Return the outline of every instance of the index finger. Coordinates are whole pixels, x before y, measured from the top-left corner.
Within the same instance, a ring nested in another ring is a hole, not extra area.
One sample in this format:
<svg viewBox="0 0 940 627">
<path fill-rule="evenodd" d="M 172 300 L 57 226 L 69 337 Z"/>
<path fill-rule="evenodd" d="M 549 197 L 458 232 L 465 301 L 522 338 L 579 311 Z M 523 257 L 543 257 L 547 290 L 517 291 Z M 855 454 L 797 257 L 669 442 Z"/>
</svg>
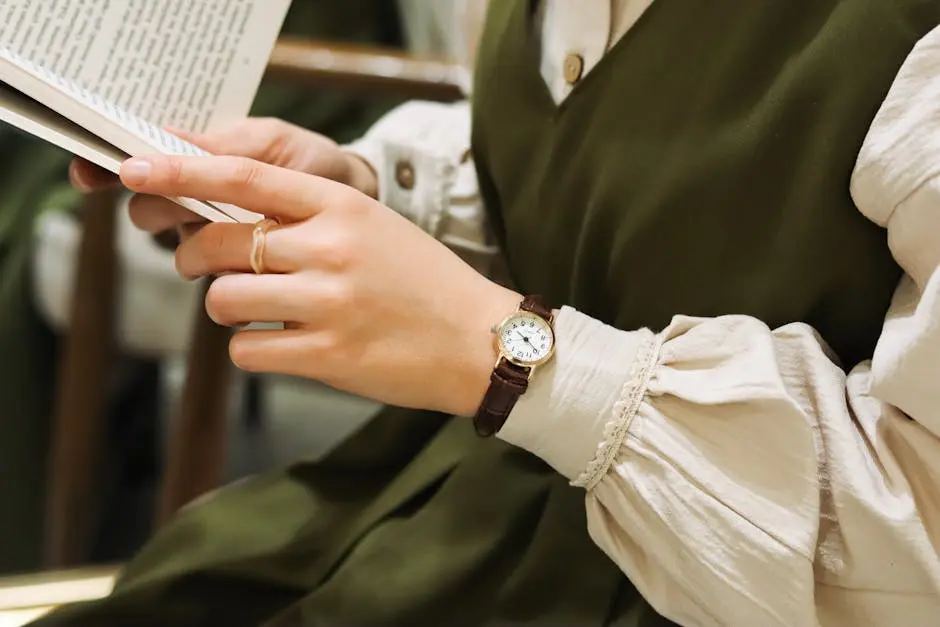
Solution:
<svg viewBox="0 0 940 627">
<path fill-rule="evenodd" d="M 302 221 L 315 215 L 346 188 L 341 184 L 319 177 L 262 163 L 248 158 L 229 156 L 209 156 L 191 157 L 158 155 L 128 159 L 121 167 L 121 181 L 130 189 L 140 193 L 172 197 L 184 197 L 230 204 L 288 221 Z"/>
</svg>

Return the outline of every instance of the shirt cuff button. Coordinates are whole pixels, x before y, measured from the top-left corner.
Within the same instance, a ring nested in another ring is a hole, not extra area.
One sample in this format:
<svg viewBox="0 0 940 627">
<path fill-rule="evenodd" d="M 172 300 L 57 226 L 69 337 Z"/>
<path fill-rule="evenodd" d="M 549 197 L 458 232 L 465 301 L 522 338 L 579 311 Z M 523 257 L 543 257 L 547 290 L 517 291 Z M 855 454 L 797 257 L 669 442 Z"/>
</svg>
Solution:
<svg viewBox="0 0 940 627">
<path fill-rule="evenodd" d="M 396 163 L 395 168 L 395 179 L 397 184 L 401 189 L 410 191 L 414 188 L 416 179 L 414 167 L 408 160 L 401 160 Z"/>
</svg>

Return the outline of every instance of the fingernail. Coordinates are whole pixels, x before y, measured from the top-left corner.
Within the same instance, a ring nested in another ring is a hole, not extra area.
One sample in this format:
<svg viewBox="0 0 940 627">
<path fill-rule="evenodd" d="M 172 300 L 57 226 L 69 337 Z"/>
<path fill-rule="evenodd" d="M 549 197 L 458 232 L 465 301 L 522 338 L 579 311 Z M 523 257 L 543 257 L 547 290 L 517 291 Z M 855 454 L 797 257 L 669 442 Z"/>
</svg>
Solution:
<svg viewBox="0 0 940 627">
<path fill-rule="evenodd" d="M 148 160 L 137 158 L 132 158 L 125 162 L 121 168 L 121 176 L 125 183 L 132 185 L 141 185 L 147 182 L 152 172 L 152 165 Z"/>
<path fill-rule="evenodd" d="M 84 193 L 91 191 L 91 186 L 85 181 L 83 175 L 73 160 L 69 167 L 69 172 L 72 185 L 79 191 Z"/>
</svg>

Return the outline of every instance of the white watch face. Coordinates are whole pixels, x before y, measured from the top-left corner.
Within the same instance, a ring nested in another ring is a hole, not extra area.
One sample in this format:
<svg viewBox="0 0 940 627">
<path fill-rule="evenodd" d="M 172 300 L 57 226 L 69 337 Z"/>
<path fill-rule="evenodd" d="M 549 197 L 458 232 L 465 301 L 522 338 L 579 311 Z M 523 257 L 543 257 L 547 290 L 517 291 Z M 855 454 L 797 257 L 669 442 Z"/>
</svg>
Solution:
<svg viewBox="0 0 940 627">
<path fill-rule="evenodd" d="M 540 363 L 548 358 L 551 354 L 554 342 L 554 335 L 550 326 L 545 320 L 538 316 L 525 313 L 520 313 L 511 317 L 500 326 L 498 339 L 501 348 L 510 359 L 520 364 L 527 365 Z"/>
</svg>

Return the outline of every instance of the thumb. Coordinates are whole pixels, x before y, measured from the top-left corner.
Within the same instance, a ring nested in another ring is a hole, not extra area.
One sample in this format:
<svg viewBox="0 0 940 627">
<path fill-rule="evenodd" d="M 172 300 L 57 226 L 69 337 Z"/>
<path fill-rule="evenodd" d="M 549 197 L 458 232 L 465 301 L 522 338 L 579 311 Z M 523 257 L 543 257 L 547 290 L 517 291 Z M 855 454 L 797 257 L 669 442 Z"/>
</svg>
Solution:
<svg viewBox="0 0 940 627">
<path fill-rule="evenodd" d="M 281 167 L 289 167 L 291 141 L 296 127 L 277 119 L 271 118 L 248 118 L 220 128 L 201 133 L 166 126 L 165 130 L 190 143 L 214 155 L 244 157 L 264 163 Z"/>
<path fill-rule="evenodd" d="M 225 155 L 253 157 L 248 154 L 241 154 L 244 150 L 240 150 L 240 143 L 232 141 L 235 133 L 228 129 L 223 129 L 215 131 L 200 133 L 172 126 L 165 126 L 164 130 L 197 147 L 216 155 Z"/>
</svg>

